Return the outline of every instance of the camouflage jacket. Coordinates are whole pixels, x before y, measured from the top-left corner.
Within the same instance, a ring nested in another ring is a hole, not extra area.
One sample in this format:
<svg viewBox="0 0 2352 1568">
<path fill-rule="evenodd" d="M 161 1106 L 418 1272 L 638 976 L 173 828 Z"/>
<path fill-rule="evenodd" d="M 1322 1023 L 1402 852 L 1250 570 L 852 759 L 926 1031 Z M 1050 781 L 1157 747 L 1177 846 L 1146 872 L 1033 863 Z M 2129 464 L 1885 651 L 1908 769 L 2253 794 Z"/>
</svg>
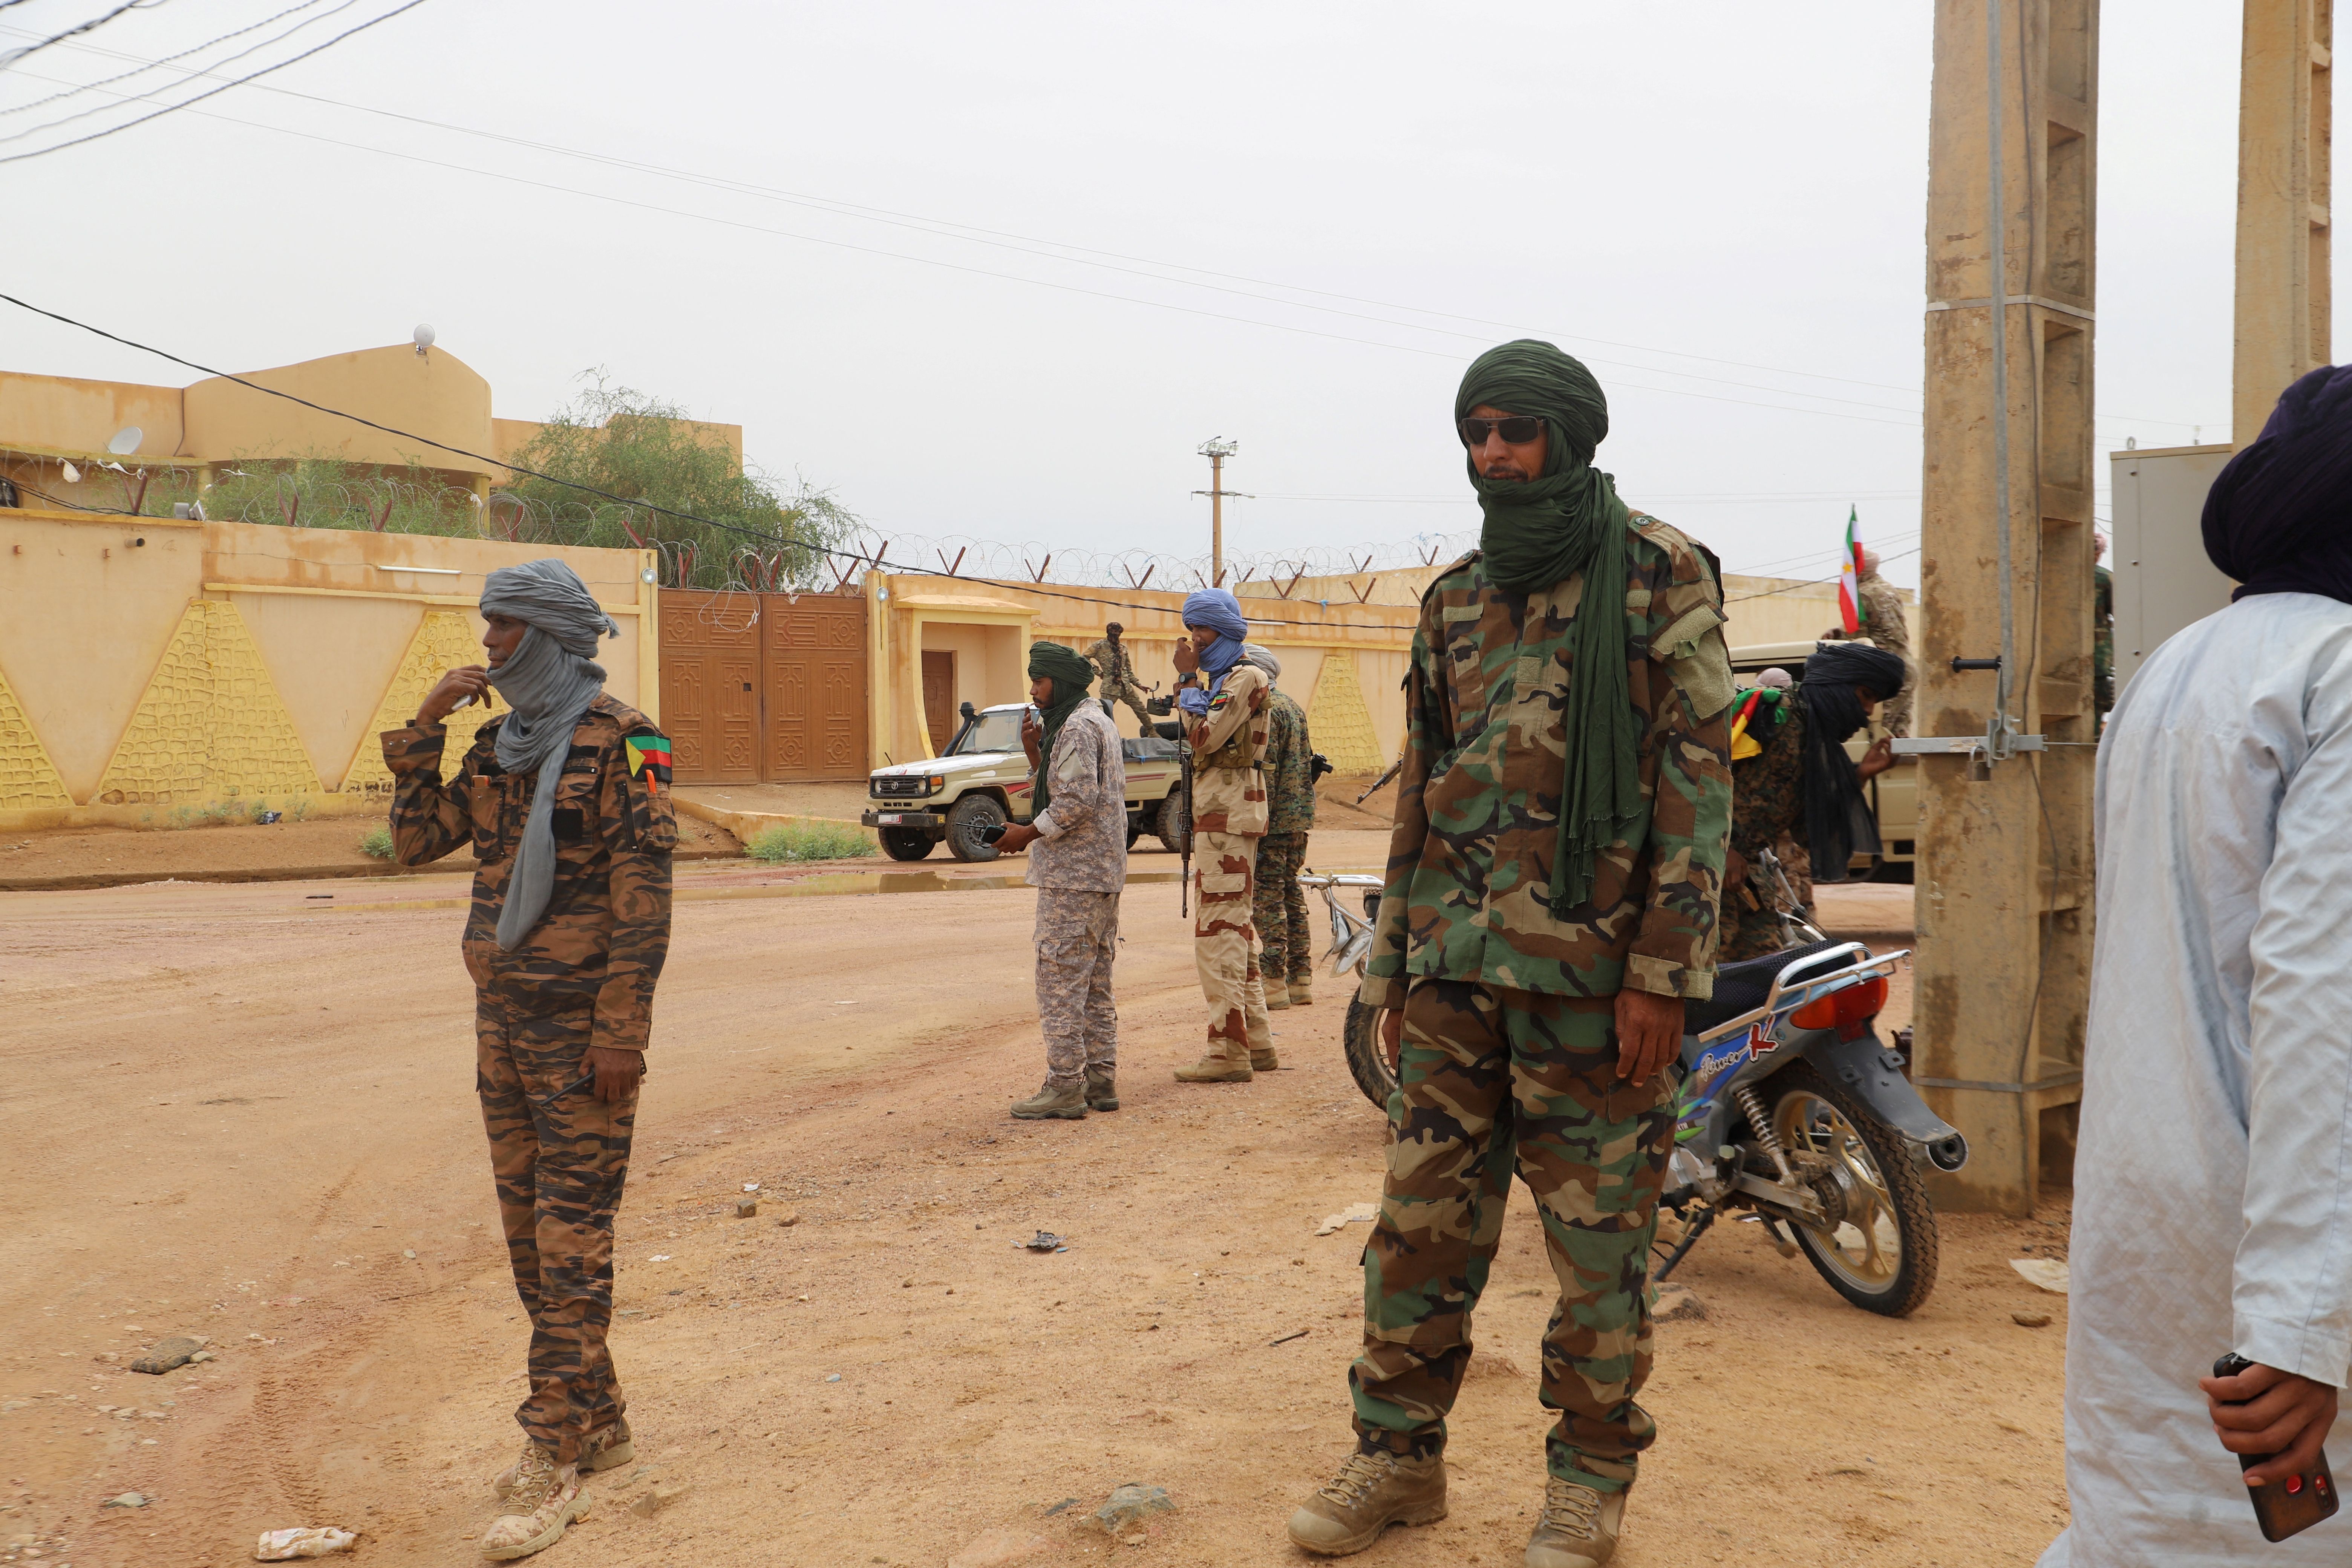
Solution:
<svg viewBox="0 0 2352 1568">
<path fill-rule="evenodd" d="M 1313 826 L 1316 801 L 1310 765 L 1312 752 L 1305 714 L 1294 699 L 1277 689 L 1269 689 L 1266 705 L 1267 742 L 1263 765 L 1268 801 L 1268 834 L 1306 832 Z"/>
<path fill-rule="evenodd" d="M 2095 710 L 2101 714 L 2111 710 L 2115 705 L 2113 579 L 2111 570 L 2104 565 L 2094 566 L 2094 672 Z"/>
<path fill-rule="evenodd" d="M 1113 893 L 1125 888 L 1127 841 L 1124 758 L 1116 725 L 1096 701 L 1084 701 L 1074 710 L 1056 734 L 1052 755 L 1048 806 L 1031 822 L 1041 837 L 1030 847 L 1025 881 L 1034 887 Z"/>
<path fill-rule="evenodd" d="M 1573 617 L 1584 586 L 1581 574 L 1528 596 L 1494 587 L 1475 551 L 1441 574 L 1423 596 L 1406 679 L 1408 731 L 1384 891 L 1361 996 L 1370 1005 L 1400 1007 L 1412 977 L 1438 976 L 1550 994 L 1605 997 L 1628 985 L 1654 994 L 1705 998 L 1712 994 L 1720 882 L 1732 811 L 1727 720 L 1734 688 L 1723 638 L 1720 589 L 1700 552 L 1675 529 L 1637 512 L 1628 537 L 1626 617 L 1630 694 L 1640 738 L 1636 768 L 1646 813 L 1597 858 L 1592 900 L 1575 919 L 1558 919 L 1546 904 L 1558 843 Z"/>
<path fill-rule="evenodd" d="M 1785 833 L 1800 833 L 1803 809 L 1803 763 L 1805 712 L 1801 702 L 1783 699 L 1780 718 L 1759 753 L 1731 763 L 1733 803 L 1730 845 L 1748 863 L 1747 884 L 1761 895 L 1767 888 L 1759 858 Z"/>
<path fill-rule="evenodd" d="M 425 865 L 469 844 L 478 859 L 461 951 L 477 986 L 510 1005 L 544 1015 L 593 1006 L 593 1046 L 640 1050 L 646 1047 L 655 986 L 666 960 L 670 927 L 671 859 L 677 831 L 668 788 L 667 748 L 650 755 L 625 744 L 630 737 L 660 740 L 663 733 L 638 711 L 599 695 L 575 731 L 553 804 L 557 867 L 548 912 L 523 942 L 510 952 L 499 948 L 495 932 L 501 899 L 536 787 L 536 773 L 506 773 L 495 760 L 495 737 L 504 715 L 484 723 L 451 782 L 442 781 L 445 726 L 416 723 L 382 733 L 384 758 L 395 782 L 390 821 L 396 859 L 404 866 Z"/>
<path fill-rule="evenodd" d="M 1189 720 L 1186 736 L 1193 752 L 1192 825 L 1195 831 L 1258 837 L 1267 831 L 1267 801 L 1262 763 L 1269 742 L 1265 708 L 1270 684 L 1263 671 L 1249 664 L 1236 664 L 1228 673 L 1203 717 Z"/>
<path fill-rule="evenodd" d="M 1868 637 L 1877 647 L 1908 657 L 1909 649 L 1909 628 L 1897 590 L 1874 573 L 1861 578 L 1856 587 L 1866 611 L 1860 636 Z"/>
<path fill-rule="evenodd" d="M 1138 684 L 1130 655 L 1124 643 L 1106 637 L 1087 645 L 1083 655 L 1094 665 L 1098 676 L 1098 692 L 1106 698 L 1115 697 L 1122 687 Z"/>
</svg>

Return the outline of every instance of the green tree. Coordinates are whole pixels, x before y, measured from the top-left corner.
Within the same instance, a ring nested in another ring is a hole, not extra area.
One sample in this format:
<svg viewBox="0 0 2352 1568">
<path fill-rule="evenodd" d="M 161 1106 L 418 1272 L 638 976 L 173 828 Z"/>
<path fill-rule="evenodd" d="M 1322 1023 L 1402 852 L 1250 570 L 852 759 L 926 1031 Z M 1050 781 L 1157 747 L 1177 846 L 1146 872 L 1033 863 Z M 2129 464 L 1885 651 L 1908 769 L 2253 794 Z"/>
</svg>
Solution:
<svg viewBox="0 0 2352 1568">
<path fill-rule="evenodd" d="M 666 560 L 665 581 L 676 586 L 773 588 L 831 585 L 823 548 L 847 543 L 860 521 L 824 491 L 797 478 L 789 491 L 756 468 L 740 463 L 719 431 L 690 419 L 680 406 L 605 381 L 592 372 L 592 384 L 546 423 L 509 460 L 547 479 L 517 473 L 509 488 L 493 494 L 481 527 L 486 535 L 617 548 L 659 547 Z M 715 527 L 656 511 L 656 506 L 728 526 Z M 614 501 L 574 486 L 625 498 Z"/>
</svg>

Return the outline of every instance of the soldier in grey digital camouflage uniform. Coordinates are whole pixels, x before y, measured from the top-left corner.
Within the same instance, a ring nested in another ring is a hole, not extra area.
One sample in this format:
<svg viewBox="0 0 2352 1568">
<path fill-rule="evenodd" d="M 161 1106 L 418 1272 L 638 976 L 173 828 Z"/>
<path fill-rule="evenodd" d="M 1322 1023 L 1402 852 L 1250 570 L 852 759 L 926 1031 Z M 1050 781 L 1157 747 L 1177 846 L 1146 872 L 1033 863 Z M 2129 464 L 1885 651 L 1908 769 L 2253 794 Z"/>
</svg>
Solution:
<svg viewBox="0 0 2352 1568">
<path fill-rule="evenodd" d="M 1047 1079 L 1037 1094 L 1011 1107 L 1014 1119 L 1083 1119 L 1088 1110 L 1118 1110 L 1116 1088 L 1117 1014 L 1112 977 L 1126 867 L 1125 764 L 1117 728 L 1099 702 L 1086 700 L 1093 671 L 1087 659 L 1057 643 L 1038 642 L 1030 656 L 1031 693 L 1041 712 L 1024 718 L 1023 739 L 1034 769 L 1033 821 L 1006 827 L 998 846 L 1003 851 L 1030 850 L 1025 880 L 1036 889 L 1036 991 L 1048 1061 Z"/>
<path fill-rule="evenodd" d="M 1290 1519 L 1293 1543 L 1325 1555 L 1364 1550 L 1390 1525 L 1444 1517 L 1446 1421 L 1471 1352 L 1471 1320 L 1495 1256 L 1514 1169 L 1534 1192 L 1559 1295 L 1541 1349 L 1541 1402 L 1559 1415 L 1546 1441 L 1547 1489 L 1525 1559 L 1529 1568 L 1592 1568 L 1613 1554 L 1629 1488 L 1656 1426 L 1636 1400 L 1653 1359 L 1644 1280 L 1673 1126 L 1674 1072 L 1685 999 L 1711 996 L 1718 897 L 1731 810 L 1726 712 L 1733 693 L 1717 579 L 1704 552 L 1668 525 L 1627 509 L 1589 458 L 1608 427 L 1602 394 L 1583 366 L 1551 345 L 1521 340 L 1482 354 L 1466 374 L 1454 410 L 1486 517 L 1480 549 L 1444 571 L 1424 595 L 1407 675 L 1408 742 L 1375 943 L 1360 995 L 1382 1010 L 1383 1043 L 1400 1057 L 1381 1212 L 1366 1249 L 1364 1346 L 1350 1373 L 1358 1450 Z"/>
</svg>

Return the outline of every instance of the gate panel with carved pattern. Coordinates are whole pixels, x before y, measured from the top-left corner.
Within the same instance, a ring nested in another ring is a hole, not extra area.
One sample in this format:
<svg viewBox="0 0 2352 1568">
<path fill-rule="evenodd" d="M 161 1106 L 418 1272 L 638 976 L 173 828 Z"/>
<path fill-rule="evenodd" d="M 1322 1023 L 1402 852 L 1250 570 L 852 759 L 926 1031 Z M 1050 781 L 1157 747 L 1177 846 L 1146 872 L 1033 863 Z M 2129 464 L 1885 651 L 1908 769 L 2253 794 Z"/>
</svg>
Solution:
<svg viewBox="0 0 2352 1568">
<path fill-rule="evenodd" d="M 768 782 L 864 780 L 868 771 L 866 692 L 866 603 L 862 595 L 804 594 L 761 595 L 761 639 L 765 700 L 761 778 Z"/>
<path fill-rule="evenodd" d="M 760 781 L 761 595 L 667 590 L 660 596 L 660 661 L 661 725 L 672 740 L 676 784 L 752 783 Z"/>
</svg>

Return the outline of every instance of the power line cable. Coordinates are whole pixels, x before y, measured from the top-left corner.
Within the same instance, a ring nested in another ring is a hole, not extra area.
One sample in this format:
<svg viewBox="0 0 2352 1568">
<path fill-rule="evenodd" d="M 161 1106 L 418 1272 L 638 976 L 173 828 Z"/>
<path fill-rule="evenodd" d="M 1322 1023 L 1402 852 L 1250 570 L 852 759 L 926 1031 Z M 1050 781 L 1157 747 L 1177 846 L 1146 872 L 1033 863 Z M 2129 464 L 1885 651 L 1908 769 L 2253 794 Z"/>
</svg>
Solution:
<svg viewBox="0 0 2352 1568">
<path fill-rule="evenodd" d="M 235 60 L 243 58 L 272 45 L 282 41 L 303 28 L 326 20 L 345 11 L 359 4 L 361 0 L 342 0 L 342 3 L 318 16 L 305 18 L 280 33 L 243 48 L 215 63 L 224 65 Z M 21 131 L 0 136 L 0 143 L 20 141 L 80 120 L 115 111 L 121 107 L 121 102 L 111 104 L 102 104 L 64 115 L 50 121 L 37 123 Z M 54 94 L 50 98 L 38 100 L 37 104 L 18 106 L 23 109 L 37 107 L 38 103 L 53 102 L 59 99 L 76 96 L 73 92 Z M 128 101 L 153 100 L 152 92 L 133 96 L 108 94 Z M 240 34 L 230 34 L 196 47 L 200 50 L 211 47 Z M 292 8 L 298 10 L 318 4 L 320 0 L 305 0 L 305 4 Z M 0 113 L 14 113 L 18 110 L 6 110 Z M 100 88 L 101 84 L 90 84 L 93 89 Z M 291 12 L 280 12 L 280 18 Z M 241 29 L 240 33 L 253 29 Z M 164 90 L 158 88 L 152 91 Z M 134 76 L 140 73 L 126 73 Z M 217 90 L 227 90 L 226 87 Z M 232 81 L 229 86 L 237 85 Z M 198 101 L 193 99 L 185 101 Z M 271 21 L 279 19 L 274 16 Z"/>
<path fill-rule="evenodd" d="M 60 32 L 39 39 L 29 47 L 0 54 L 0 68 L 6 68 L 17 61 L 76 37 L 96 30 L 133 9 L 152 9 L 168 0 L 126 0 L 108 12 Z"/>
<path fill-rule="evenodd" d="M 297 12 L 320 4 L 323 0 L 302 0 L 299 4 L 248 26 L 195 46 L 143 64 L 131 70 L 23 104 L 0 109 L 0 115 L 17 114 L 90 90 L 107 89 L 114 84 L 170 65 L 173 61 L 201 53 L 228 40 L 269 25 Z M 87 52 L 127 59 L 137 59 L 141 58 L 112 50 L 83 46 L 76 46 Z M 17 0 L 5 0 L 13 5 Z"/>
<path fill-rule="evenodd" d="M 390 11 L 354 26 L 300 53 L 211 89 L 182 102 L 171 104 L 121 124 L 37 150 L 0 156 L 0 164 L 30 160 L 110 137 L 197 103 L 308 58 L 422 4 L 426 0 L 408 0 Z"/>
</svg>

